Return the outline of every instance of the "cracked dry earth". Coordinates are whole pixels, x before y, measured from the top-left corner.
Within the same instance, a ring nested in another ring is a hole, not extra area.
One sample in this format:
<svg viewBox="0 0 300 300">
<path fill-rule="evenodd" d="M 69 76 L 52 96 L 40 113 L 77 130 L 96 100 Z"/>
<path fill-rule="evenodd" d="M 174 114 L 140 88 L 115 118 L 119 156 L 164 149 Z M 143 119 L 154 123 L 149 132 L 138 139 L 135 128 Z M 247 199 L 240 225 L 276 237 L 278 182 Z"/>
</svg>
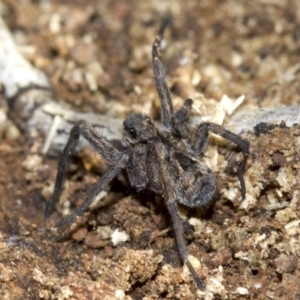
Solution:
<svg viewBox="0 0 300 300">
<path fill-rule="evenodd" d="M 246 173 L 247 199 L 240 202 L 240 188 L 236 177 L 231 171 L 234 163 L 226 144 L 219 148 L 219 156 L 215 173 L 219 191 L 216 203 L 204 213 L 182 208 L 182 217 L 192 263 L 207 286 L 207 291 L 203 293 L 197 290 L 186 267 L 182 266 L 176 246 L 169 217 L 161 199 L 147 192 L 137 194 L 129 188 L 122 174 L 102 193 L 103 202 L 68 226 L 54 231 L 53 226 L 65 214 L 83 201 L 89 187 L 107 168 L 106 163 L 89 149 L 83 150 L 70 166 L 65 190 L 49 222 L 43 220 L 44 205 L 52 190 L 58 161 L 39 155 L 40 140 L 30 141 L 14 127 L 12 122 L 4 117 L 8 112 L 5 106 L 5 99 L 1 99 L 0 192 L 0 299 L 264 299 L 298 299 L 300 295 L 300 273 L 299 266 L 300 244 L 300 188 L 299 179 L 300 157 L 300 124 L 287 128 L 283 122 L 277 126 L 261 124 L 243 135 L 252 144 Z M 19 44 L 22 52 L 35 66 L 44 70 L 51 81 L 57 95 L 82 110 L 124 116 L 133 111 L 142 111 L 157 119 L 159 110 L 152 77 L 151 62 L 151 44 L 161 16 L 168 10 L 174 15 L 174 27 L 163 55 L 167 67 L 175 104 L 179 107 L 187 94 L 203 93 L 204 104 L 218 102 L 224 93 L 234 97 L 245 94 L 246 98 L 241 109 L 299 104 L 299 75 L 296 67 L 299 60 L 299 1 L 275 1 L 251 3 L 246 1 L 176 1 L 162 5 L 152 1 L 142 5 L 132 1 L 75 1 L 71 4 L 67 1 L 2 1 L 0 11 Z M 61 18 L 59 31 L 55 26 L 57 15 Z M 34 46 L 36 53 L 32 54 L 28 45 Z M 183 58 L 190 63 L 179 65 Z"/>
</svg>

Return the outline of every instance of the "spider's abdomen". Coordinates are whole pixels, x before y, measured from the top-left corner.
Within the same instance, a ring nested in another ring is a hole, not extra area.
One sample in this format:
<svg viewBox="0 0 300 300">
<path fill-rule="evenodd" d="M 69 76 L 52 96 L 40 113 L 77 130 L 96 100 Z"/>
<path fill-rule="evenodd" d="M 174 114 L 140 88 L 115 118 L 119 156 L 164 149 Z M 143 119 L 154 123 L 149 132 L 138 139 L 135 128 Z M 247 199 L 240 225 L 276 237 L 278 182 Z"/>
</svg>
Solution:
<svg viewBox="0 0 300 300">
<path fill-rule="evenodd" d="M 163 194 L 163 188 L 160 180 L 161 176 L 160 172 L 166 172 L 168 175 L 168 184 L 174 192 L 175 201 L 192 208 L 198 208 L 206 206 L 212 203 L 216 190 L 215 179 L 213 174 L 201 157 L 198 157 L 186 151 L 182 151 L 178 148 L 166 143 L 157 140 L 155 147 L 156 151 L 147 151 L 146 165 L 148 181 L 148 188 L 158 194 Z M 159 155 L 160 159 L 154 156 Z"/>
<path fill-rule="evenodd" d="M 213 200 L 214 196 L 216 192 L 216 187 L 214 175 L 208 167 L 201 158 L 196 157 L 190 154 L 179 152 L 175 152 L 172 156 L 172 162 L 173 160 L 172 168 L 172 172 L 175 176 L 174 177 L 174 185 L 176 190 L 177 200 L 180 203 L 186 206 L 194 208 L 200 208 L 209 205 Z"/>
</svg>

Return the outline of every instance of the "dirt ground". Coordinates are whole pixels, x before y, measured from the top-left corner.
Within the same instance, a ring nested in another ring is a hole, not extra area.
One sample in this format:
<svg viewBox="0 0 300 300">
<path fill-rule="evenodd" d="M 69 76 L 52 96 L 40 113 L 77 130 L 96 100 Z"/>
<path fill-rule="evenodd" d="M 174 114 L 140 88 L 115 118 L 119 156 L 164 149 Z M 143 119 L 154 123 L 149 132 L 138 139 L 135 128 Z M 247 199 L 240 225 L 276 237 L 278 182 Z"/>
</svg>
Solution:
<svg viewBox="0 0 300 300">
<path fill-rule="evenodd" d="M 229 151 L 222 147 L 219 152 L 218 169 L 215 173 L 219 191 L 216 203 L 204 213 L 182 208 L 182 217 L 190 255 L 197 272 L 206 284 L 207 290 L 203 293 L 197 289 L 188 271 L 180 261 L 169 216 L 160 198 L 146 191 L 138 194 L 130 189 L 122 175 L 112 182 L 103 195 L 106 204 L 91 210 L 68 226 L 55 230 L 53 226 L 83 201 L 89 187 L 105 172 L 107 165 L 87 149 L 70 166 L 65 190 L 49 221 L 44 221 L 44 207 L 53 187 L 58 161 L 39 154 L 40 141 L 31 141 L 14 127 L 11 121 L 5 118 L 9 113 L 2 95 L 0 117 L 0 299 L 7 299 L 292 299 L 300 299 L 300 271 L 299 267 L 300 245 L 300 183 L 298 179 L 300 166 L 300 124 L 291 127 L 260 124 L 243 135 L 251 145 L 245 178 L 247 190 L 246 200 L 241 202 L 240 186 L 227 161 L 232 161 Z M 193 95 L 208 102 L 219 101 L 225 93 L 234 99 L 244 94 L 246 99 L 238 110 L 300 105 L 299 65 L 300 41 L 300 4 L 298 0 L 159 1 L 75 0 L 52 1 L 5 0 L 0 3 L 0 12 L 14 36 L 21 52 L 34 66 L 43 70 L 49 78 L 58 99 L 62 99 L 81 111 L 91 111 L 123 118 L 132 112 L 145 112 L 155 120 L 159 120 L 159 103 L 153 82 L 151 63 L 151 46 L 163 15 L 170 13 L 173 17 L 173 26 L 167 32 L 163 57 L 176 108 L 180 106 L 186 97 Z"/>
</svg>

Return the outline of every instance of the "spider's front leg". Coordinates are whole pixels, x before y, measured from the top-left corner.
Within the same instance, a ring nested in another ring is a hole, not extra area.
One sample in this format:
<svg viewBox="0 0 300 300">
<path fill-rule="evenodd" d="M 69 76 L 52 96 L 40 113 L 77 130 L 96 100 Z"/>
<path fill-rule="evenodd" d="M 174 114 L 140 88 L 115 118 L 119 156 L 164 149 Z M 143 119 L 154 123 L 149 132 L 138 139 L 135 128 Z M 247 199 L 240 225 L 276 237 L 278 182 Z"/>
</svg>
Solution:
<svg viewBox="0 0 300 300">
<path fill-rule="evenodd" d="M 189 119 L 193 101 L 193 100 L 189 98 L 187 99 L 186 99 L 182 107 L 172 115 L 172 133 L 176 136 L 180 137 L 181 138 L 188 138 L 190 133 Z"/>
<path fill-rule="evenodd" d="M 95 199 L 104 187 L 115 178 L 126 165 L 128 161 L 129 156 L 126 152 L 121 154 L 120 155 L 117 160 L 117 163 L 108 170 L 92 187 L 85 200 L 73 213 L 69 215 L 58 223 L 57 222 L 56 227 L 59 227 L 66 224 L 70 222 L 77 216 L 81 215 L 89 206 Z"/>
<path fill-rule="evenodd" d="M 88 196 L 82 205 L 73 213 L 59 223 L 58 225 L 62 225 L 68 223 L 76 216 L 84 212 L 90 204 L 104 187 L 117 175 L 126 164 L 128 160 L 128 156 L 126 152 L 122 154 L 99 136 L 97 132 L 85 121 L 81 121 L 74 125 L 74 126 L 71 130 L 68 141 L 65 147 L 58 166 L 58 171 L 53 194 L 50 200 L 46 203 L 45 216 L 46 220 L 50 215 L 54 205 L 60 195 L 65 178 L 67 165 L 71 157 L 74 153 L 80 136 L 83 136 L 93 147 L 99 153 L 109 162 L 113 165 L 109 170 L 92 188 Z"/>
<path fill-rule="evenodd" d="M 203 153 L 207 140 L 209 132 L 219 135 L 228 140 L 234 143 L 240 147 L 242 151 L 243 157 L 238 169 L 237 173 L 241 186 L 242 199 L 244 200 L 246 196 L 246 189 L 244 180 L 243 175 L 245 171 L 246 164 L 249 153 L 249 142 L 243 139 L 239 136 L 227 130 L 223 127 L 219 125 L 214 123 L 205 122 L 200 124 L 196 134 L 195 139 L 193 146 L 193 150 L 195 151 L 195 154 L 199 154 Z"/>
<path fill-rule="evenodd" d="M 165 70 L 162 62 L 160 58 L 160 54 L 161 42 L 163 38 L 163 34 L 165 29 L 170 22 L 170 18 L 166 17 L 162 22 L 159 32 L 153 44 L 152 50 L 153 64 L 153 68 L 155 80 L 156 87 L 160 101 L 161 105 L 161 120 L 162 124 L 166 129 L 171 130 L 171 119 L 173 115 L 173 105 L 170 91 L 167 84 L 165 77 Z"/>
<path fill-rule="evenodd" d="M 197 286 L 201 291 L 205 291 L 205 285 L 199 277 L 189 260 L 188 258 L 188 254 L 186 240 L 184 236 L 184 230 L 183 232 L 182 222 L 179 215 L 176 201 L 172 199 L 172 200 L 169 199 L 166 203 L 169 213 L 171 216 L 173 222 L 176 239 L 180 255 L 182 259 L 188 268 Z"/>
<path fill-rule="evenodd" d="M 203 291 L 205 290 L 205 286 L 193 267 L 188 258 L 188 253 L 186 240 L 185 238 L 181 220 L 179 215 L 177 206 L 178 196 L 176 190 L 176 182 L 174 182 L 173 178 L 169 172 L 167 164 L 167 156 L 163 145 L 159 139 L 153 139 L 148 141 L 150 152 L 154 154 L 154 157 L 156 162 L 155 166 L 157 167 L 158 171 L 159 178 L 161 185 L 166 205 L 173 222 L 176 240 L 181 258 L 188 268 L 191 274 L 199 289 Z"/>
<path fill-rule="evenodd" d="M 176 135 L 185 138 L 189 135 L 188 121 L 189 117 L 191 108 L 193 102 L 191 99 L 187 99 L 181 109 L 174 113 L 174 112 L 171 94 L 166 82 L 164 65 L 161 60 L 160 50 L 164 32 L 167 26 L 171 21 L 170 17 L 165 17 L 162 22 L 159 32 L 153 44 L 152 50 L 153 62 L 153 66 L 154 76 L 156 87 L 160 101 L 161 107 L 161 122 L 164 128 Z"/>
</svg>

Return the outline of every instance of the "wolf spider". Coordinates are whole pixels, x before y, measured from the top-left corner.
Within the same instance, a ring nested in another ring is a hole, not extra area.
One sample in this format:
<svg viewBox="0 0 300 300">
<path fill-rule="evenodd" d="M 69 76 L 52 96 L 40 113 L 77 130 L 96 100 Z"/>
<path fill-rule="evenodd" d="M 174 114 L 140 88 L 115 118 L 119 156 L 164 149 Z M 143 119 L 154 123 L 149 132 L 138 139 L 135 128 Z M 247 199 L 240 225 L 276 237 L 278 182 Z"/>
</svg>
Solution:
<svg viewBox="0 0 300 300">
<path fill-rule="evenodd" d="M 126 118 L 123 124 L 124 128 L 124 140 L 127 146 L 125 151 L 120 152 L 107 142 L 85 121 L 78 122 L 71 130 L 69 137 L 58 166 L 58 171 L 53 195 L 46 205 L 45 215 L 46 219 L 50 216 L 53 207 L 61 192 L 67 165 L 74 151 L 81 135 L 108 161 L 111 166 L 108 170 L 91 189 L 83 203 L 71 214 L 58 223 L 57 228 L 70 222 L 77 216 L 81 215 L 95 199 L 102 189 L 112 181 L 122 170 L 126 169 L 130 185 L 139 191 L 147 188 L 157 194 L 161 195 L 172 219 L 176 240 L 181 258 L 188 268 L 199 289 L 205 291 L 205 286 L 188 259 L 187 245 L 183 230 L 182 223 L 178 211 L 178 203 L 191 208 L 202 208 L 212 203 L 216 190 L 216 186 L 213 173 L 205 163 L 202 156 L 206 146 L 209 132 L 219 135 L 238 145 L 241 149 L 243 157 L 237 170 L 237 175 L 240 182 L 242 198 L 244 199 L 246 191 L 243 177 L 249 148 L 249 143 L 233 133 L 214 123 L 204 122 L 192 129 L 188 123 L 193 100 L 187 99 L 179 110 L 174 112 L 170 91 L 166 83 L 164 67 L 160 58 L 160 49 L 164 31 L 169 21 L 167 17 L 162 23 L 152 48 L 153 66 L 156 87 L 161 105 L 161 129 L 156 128 L 152 120 L 146 115 L 139 113 L 135 113 Z"/>
</svg>

